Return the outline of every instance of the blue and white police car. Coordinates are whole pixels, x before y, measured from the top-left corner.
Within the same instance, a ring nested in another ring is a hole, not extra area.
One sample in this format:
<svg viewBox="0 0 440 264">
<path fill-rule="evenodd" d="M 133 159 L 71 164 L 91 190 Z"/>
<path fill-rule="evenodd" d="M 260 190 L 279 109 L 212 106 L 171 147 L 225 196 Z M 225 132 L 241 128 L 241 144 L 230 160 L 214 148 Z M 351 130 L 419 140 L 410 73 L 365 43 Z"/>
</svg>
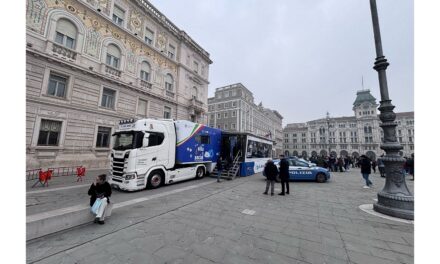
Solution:
<svg viewBox="0 0 440 264">
<path fill-rule="evenodd" d="M 316 181 L 320 183 L 327 182 L 330 178 L 330 174 L 328 170 L 324 168 L 315 166 L 311 164 L 301 160 L 297 159 L 288 158 L 289 166 L 289 177 L 290 181 L 302 180 L 306 181 L 307 180 Z M 280 159 L 276 160 L 273 160 L 275 165 L 279 167 Z"/>
</svg>

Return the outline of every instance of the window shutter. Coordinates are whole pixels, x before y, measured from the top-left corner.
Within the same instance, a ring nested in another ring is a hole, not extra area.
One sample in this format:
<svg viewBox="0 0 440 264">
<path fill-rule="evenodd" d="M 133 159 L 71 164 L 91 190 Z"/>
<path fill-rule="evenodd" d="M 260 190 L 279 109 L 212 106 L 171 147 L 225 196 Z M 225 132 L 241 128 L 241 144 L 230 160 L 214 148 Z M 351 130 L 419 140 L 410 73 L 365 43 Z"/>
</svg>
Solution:
<svg viewBox="0 0 440 264">
<path fill-rule="evenodd" d="M 75 26 L 69 21 L 65 19 L 60 19 L 59 21 L 58 19 L 56 30 L 57 31 L 73 39 L 77 39 L 76 38 L 77 31 Z"/>
<path fill-rule="evenodd" d="M 145 32 L 145 36 L 150 39 L 153 40 L 153 33 L 154 35 L 153 31 L 147 28 L 146 28 Z"/>
<path fill-rule="evenodd" d="M 113 14 L 114 14 L 119 17 L 119 18 L 124 19 L 125 15 L 125 13 L 122 9 L 115 5 L 114 7 Z"/>
<path fill-rule="evenodd" d="M 120 58 L 120 51 L 115 45 L 111 44 L 109 45 L 108 45 L 107 49 L 107 53 L 117 58 Z"/>
<path fill-rule="evenodd" d="M 173 84 L 173 79 L 171 75 L 169 74 L 167 74 L 166 77 L 165 81 L 168 83 Z"/>
</svg>

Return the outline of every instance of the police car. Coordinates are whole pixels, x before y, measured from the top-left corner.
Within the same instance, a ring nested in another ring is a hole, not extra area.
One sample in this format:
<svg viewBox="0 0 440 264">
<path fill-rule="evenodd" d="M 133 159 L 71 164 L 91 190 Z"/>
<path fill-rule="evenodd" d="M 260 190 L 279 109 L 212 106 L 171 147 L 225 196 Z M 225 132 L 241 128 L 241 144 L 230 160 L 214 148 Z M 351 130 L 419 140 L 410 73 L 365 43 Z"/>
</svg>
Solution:
<svg viewBox="0 0 440 264">
<path fill-rule="evenodd" d="M 330 174 L 328 170 L 324 168 L 311 165 L 310 163 L 305 162 L 298 159 L 294 159 L 288 158 L 287 160 L 289 163 L 289 177 L 290 181 L 301 180 L 309 180 L 316 181 L 320 183 L 325 182 L 330 179 Z M 280 160 L 273 160 L 274 164 L 279 168 L 279 164 Z"/>
</svg>

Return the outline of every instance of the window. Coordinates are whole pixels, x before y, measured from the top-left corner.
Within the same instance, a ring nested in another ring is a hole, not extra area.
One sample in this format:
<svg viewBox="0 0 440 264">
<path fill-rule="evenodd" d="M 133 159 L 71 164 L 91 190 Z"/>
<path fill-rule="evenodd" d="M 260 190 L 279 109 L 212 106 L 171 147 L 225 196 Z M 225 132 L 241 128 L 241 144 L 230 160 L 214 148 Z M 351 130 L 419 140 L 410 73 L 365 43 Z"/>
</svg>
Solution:
<svg viewBox="0 0 440 264">
<path fill-rule="evenodd" d="M 408 138 L 410 143 L 413 143 L 413 140 L 411 136 Z"/>
<path fill-rule="evenodd" d="M 171 119 L 171 108 L 166 106 L 164 108 L 164 118 L 167 119 Z"/>
<path fill-rule="evenodd" d="M 248 143 L 246 157 L 249 158 L 264 158 L 271 157 L 272 151 L 272 146 L 266 143 L 254 141 L 252 140 L 248 140 Z M 286 148 L 288 148 L 288 145 L 286 145 Z"/>
<path fill-rule="evenodd" d="M 154 32 L 148 28 L 146 28 L 145 31 L 145 41 L 148 45 L 152 45 L 154 37 Z"/>
<path fill-rule="evenodd" d="M 119 7 L 115 5 L 114 4 L 113 16 L 112 18 L 113 22 L 120 26 L 123 26 L 123 23 L 125 15 L 125 11 L 123 10 Z"/>
<path fill-rule="evenodd" d="M 210 144 L 210 136 L 206 135 L 196 135 L 195 137 L 195 141 L 198 143 L 203 144 Z"/>
<path fill-rule="evenodd" d="M 171 91 L 173 91 L 173 82 L 174 84 L 173 77 L 169 74 L 167 74 L 165 78 L 165 86 L 166 90 Z"/>
<path fill-rule="evenodd" d="M 39 136 L 37 145 L 42 146 L 58 146 L 62 123 L 61 121 L 58 121 L 42 119 L 41 122 Z"/>
<path fill-rule="evenodd" d="M 412 132 L 409 128 L 408 130 L 408 135 L 411 135 L 411 131 Z"/>
<path fill-rule="evenodd" d="M 66 93 L 67 79 L 66 77 L 63 77 L 59 75 L 53 74 L 51 72 L 49 79 L 49 83 L 47 93 L 47 95 L 49 95 L 64 98 Z"/>
<path fill-rule="evenodd" d="M 231 129 L 236 129 L 236 124 L 234 123 L 231 124 Z"/>
<path fill-rule="evenodd" d="M 114 109 L 115 103 L 115 99 L 116 91 L 106 88 L 104 88 L 103 91 L 101 103 L 101 106 L 104 107 L 112 109 Z"/>
<path fill-rule="evenodd" d="M 236 102 L 234 100 L 232 103 L 232 107 L 236 107 Z"/>
<path fill-rule="evenodd" d="M 144 61 L 141 65 L 140 78 L 145 81 L 149 82 L 150 80 L 150 73 L 151 69 L 149 63 L 148 63 Z"/>
<path fill-rule="evenodd" d="M 198 91 L 197 87 L 194 86 L 191 91 L 192 91 L 192 98 L 197 99 Z"/>
<path fill-rule="evenodd" d="M 224 124 L 224 129 L 227 130 L 228 128 L 228 124 Z"/>
<path fill-rule="evenodd" d="M 143 117 L 147 117 L 148 105 L 148 101 L 140 99 L 139 98 L 137 112 L 138 115 Z"/>
<path fill-rule="evenodd" d="M 118 47 L 113 44 L 109 44 L 107 48 L 106 63 L 107 65 L 117 69 L 119 68 L 120 62 L 121 53 Z"/>
<path fill-rule="evenodd" d="M 235 117 L 236 115 L 236 111 L 232 111 L 232 117 Z"/>
<path fill-rule="evenodd" d="M 217 119 L 220 119 L 221 118 L 221 114 L 219 112 L 217 115 Z"/>
<path fill-rule="evenodd" d="M 198 67 L 199 67 L 197 62 L 195 60 L 193 63 L 193 68 L 194 72 L 198 73 Z"/>
<path fill-rule="evenodd" d="M 77 33 L 77 30 L 73 23 L 65 19 L 59 19 L 56 26 L 55 41 L 57 43 L 68 48 L 73 49 L 75 48 L 75 41 Z"/>
<path fill-rule="evenodd" d="M 175 53 L 175 47 L 173 45 L 169 44 L 168 53 L 168 57 L 172 59 L 174 59 Z"/>
<path fill-rule="evenodd" d="M 148 132 L 149 134 L 148 148 L 149 147 L 161 145 L 164 139 L 164 135 L 163 133 L 153 132 Z"/>
<path fill-rule="evenodd" d="M 398 130 L 398 135 L 401 136 L 402 135 L 402 131 L 400 130 Z"/>
<path fill-rule="evenodd" d="M 228 113 L 226 111 L 224 114 L 224 118 L 227 118 L 228 117 Z"/>
<path fill-rule="evenodd" d="M 96 147 L 108 148 L 109 146 L 111 132 L 111 128 L 109 127 L 103 127 L 99 126 L 98 129 L 96 144 Z"/>
</svg>

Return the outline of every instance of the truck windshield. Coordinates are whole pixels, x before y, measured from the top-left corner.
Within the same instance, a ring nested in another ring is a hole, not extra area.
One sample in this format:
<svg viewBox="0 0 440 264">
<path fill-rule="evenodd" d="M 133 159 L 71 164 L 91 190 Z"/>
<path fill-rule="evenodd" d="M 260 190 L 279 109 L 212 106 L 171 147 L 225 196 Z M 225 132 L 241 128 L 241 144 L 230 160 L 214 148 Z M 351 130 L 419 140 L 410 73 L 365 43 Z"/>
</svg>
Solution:
<svg viewBox="0 0 440 264">
<path fill-rule="evenodd" d="M 143 132 L 139 131 L 125 131 L 123 132 L 116 132 L 116 133 L 112 135 L 115 137 L 113 150 L 124 150 L 138 148 L 142 147 L 142 142 L 144 134 Z"/>
</svg>

